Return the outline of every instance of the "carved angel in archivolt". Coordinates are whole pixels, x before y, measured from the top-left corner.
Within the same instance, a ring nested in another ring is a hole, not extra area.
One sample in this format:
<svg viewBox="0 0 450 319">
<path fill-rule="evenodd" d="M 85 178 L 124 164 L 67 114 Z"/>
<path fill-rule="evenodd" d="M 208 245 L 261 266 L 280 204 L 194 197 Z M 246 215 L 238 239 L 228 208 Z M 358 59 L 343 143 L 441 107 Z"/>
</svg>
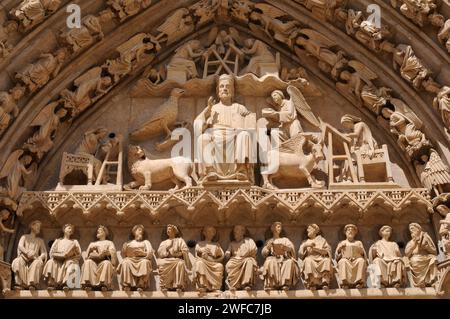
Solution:
<svg viewBox="0 0 450 319">
<path fill-rule="evenodd" d="M 102 27 L 100 23 L 100 19 L 97 17 L 92 15 L 88 15 L 83 18 L 81 28 L 73 28 L 61 33 L 60 37 L 63 43 L 67 43 L 73 53 L 76 53 L 94 43 L 95 40 L 99 40 L 103 39 L 104 35 L 102 31 Z"/>
<path fill-rule="evenodd" d="M 428 20 L 428 16 L 437 8 L 436 1 L 434 0 L 402 0 L 400 1 L 395 0 L 391 0 L 391 5 L 396 8 L 399 1 L 401 4 L 400 9 L 401 13 L 410 19 L 415 23 L 422 27 L 425 25 Z"/>
<path fill-rule="evenodd" d="M 402 77 L 413 85 L 415 89 L 420 89 L 423 82 L 431 73 L 430 71 L 416 55 L 414 51 L 410 45 L 399 44 L 396 48 L 393 54 L 393 61 L 394 67 L 397 71 L 398 66 Z"/>
<path fill-rule="evenodd" d="M 408 155 L 413 160 L 417 160 L 424 155 L 428 155 L 432 146 L 431 143 L 420 129 L 423 125 L 423 123 L 411 109 L 402 101 L 398 99 L 391 99 L 390 101 L 395 107 L 395 112 L 389 111 L 387 109 L 383 109 L 384 115 L 389 115 L 391 132 L 398 136 L 398 143 L 402 149 L 404 149 Z"/>
<path fill-rule="evenodd" d="M 193 15 L 198 18 L 197 25 L 201 25 L 213 19 L 220 5 L 220 1 L 214 0 L 202 0 L 189 7 L 190 10 L 193 11 Z"/>
<path fill-rule="evenodd" d="M 448 136 L 450 136 L 450 87 L 448 86 L 443 86 L 437 94 L 437 95 L 433 102 L 434 107 L 438 109 L 440 111 L 442 120 L 444 122 L 445 130 Z"/>
<path fill-rule="evenodd" d="M 0 180 L 6 178 L 6 188 L 0 190 L 4 195 L 8 196 L 14 200 L 17 200 L 25 189 L 23 186 L 25 184 L 27 175 L 31 175 L 36 168 L 34 164 L 30 166 L 32 168 L 27 168 L 32 162 L 31 156 L 27 155 L 23 156 L 24 150 L 16 150 L 10 154 L 3 167 L 0 172 Z"/>
<path fill-rule="evenodd" d="M 382 41 L 387 38 L 390 34 L 389 30 L 385 27 L 378 28 L 371 20 L 366 20 L 362 12 L 349 9 L 346 14 L 346 21 L 345 25 L 347 34 L 356 36 L 357 40 L 374 50 L 379 52 L 382 47 Z"/>
<path fill-rule="evenodd" d="M 294 49 L 298 56 L 299 54 L 299 50 L 305 50 L 307 55 L 311 55 L 319 60 L 319 68 L 323 71 L 331 74 L 335 79 L 338 74 L 338 70 L 345 66 L 348 61 L 346 60 L 342 51 L 335 53 L 330 49 L 338 45 L 337 44 L 320 33 L 312 29 L 301 29 L 295 42 L 296 46 Z"/>
<path fill-rule="evenodd" d="M 61 108 L 55 112 L 55 110 L 59 104 L 59 100 L 55 102 L 52 102 L 45 107 L 44 108 L 33 121 L 29 126 L 35 127 L 39 127 L 32 137 L 29 138 L 25 144 L 25 148 L 36 154 L 39 159 L 41 159 L 45 153 L 49 151 L 53 146 L 53 135 L 56 131 L 60 123 L 62 118 L 67 114 L 67 110 Z"/>
<path fill-rule="evenodd" d="M 61 92 L 61 95 L 64 100 L 65 108 L 72 109 L 72 117 L 80 113 L 89 106 L 100 96 L 106 93 L 112 83 L 110 76 L 102 76 L 102 67 L 94 67 L 83 74 L 74 81 L 75 91 L 71 91 L 66 89 Z"/>
<path fill-rule="evenodd" d="M 61 0 L 23 0 L 19 6 L 15 8 L 10 11 L 10 15 L 14 17 L 16 20 L 20 21 L 23 31 L 27 31 L 37 24 L 43 21 L 47 15 L 53 13 L 59 8 L 61 4 Z"/>
<path fill-rule="evenodd" d="M 182 8 L 177 10 L 170 16 L 166 20 L 162 25 L 157 28 L 157 31 L 160 33 L 156 36 L 156 40 L 162 42 L 167 40 L 167 45 L 175 41 L 184 35 L 189 33 L 194 30 L 194 22 L 190 13 L 187 8 Z"/>
<path fill-rule="evenodd" d="M 19 100 L 23 97 L 26 89 L 21 86 L 16 86 L 8 92 L 4 91 L 0 92 L 0 134 L 2 134 L 8 127 L 11 121 L 11 119 L 17 117 L 19 113 L 19 109 L 17 104 Z"/>
<path fill-rule="evenodd" d="M 430 156 L 424 154 L 419 161 L 415 161 L 415 166 L 418 176 L 419 176 L 423 186 L 429 189 L 434 191 L 436 195 L 446 192 L 444 191 L 449 188 L 450 184 L 450 170 L 448 166 L 444 163 L 438 153 L 434 149 L 430 149 Z"/>
<path fill-rule="evenodd" d="M 31 93 L 42 87 L 58 74 L 67 55 L 66 49 L 58 49 L 55 54 L 49 53 L 41 54 L 40 58 L 34 63 L 29 64 L 26 66 L 16 74 L 15 78 L 26 86 Z"/>
<path fill-rule="evenodd" d="M 355 60 L 351 60 L 347 65 L 355 71 L 351 72 L 346 70 L 340 73 L 339 80 L 340 78 L 341 82 L 337 82 L 336 85 L 337 89 L 349 94 L 354 97 L 362 104 L 361 96 L 364 86 L 374 86 L 372 81 L 376 79 L 377 75 L 370 69 L 360 62 Z"/>
<path fill-rule="evenodd" d="M 445 46 L 448 52 L 450 52 L 450 19 L 447 19 L 442 25 L 438 33 L 438 39 L 441 44 Z"/>
<path fill-rule="evenodd" d="M 248 0 L 234 0 L 231 8 L 231 12 L 232 16 L 239 20 L 246 22 L 248 22 L 249 16 L 254 7 L 254 3 Z"/>
<path fill-rule="evenodd" d="M 283 22 L 280 18 L 287 16 L 287 13 L 270 5 L 261 3 L 254 6 L 255 9 L 250 13 L 249 20 L 249 28 L 257 32 L 262 28 L 266 36 L 273 40 L 275 40 L 284 43 L 290 47 L 294 45 L 298 27 L 300 22 L 294 21 Z"/>
<path fill-rule="evenodd" d="M 116 13 L 121 21 L 123 21 L 129 17 L 137 14 L 142 9 L 148 8 L 151 4 L 153 0 L 108 0 L 107 3 Z"/>
</svg>

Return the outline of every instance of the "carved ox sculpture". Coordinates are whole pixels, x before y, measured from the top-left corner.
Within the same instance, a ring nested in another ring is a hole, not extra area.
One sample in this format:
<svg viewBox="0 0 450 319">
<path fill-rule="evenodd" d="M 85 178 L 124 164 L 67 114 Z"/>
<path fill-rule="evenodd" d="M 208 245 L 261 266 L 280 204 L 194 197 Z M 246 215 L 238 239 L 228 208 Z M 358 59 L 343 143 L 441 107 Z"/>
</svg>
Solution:
<svg viewBox="0 0 450 319">
<path fill-rule="evenodd" d="M 276 189 L 277 187 L 273 185 L 273 179 L 278 177 L 291 178 L 306 179 L 311 187 L 316 188 L 324 187 L 324 181 L 317 181 L 310 173 L 316 168 L 319 162 L 324 159 L 322 143 L 321 139 L 311 134 L 300 133 L 284 143 L 278 148 L 269 151 L 267 155 L 268 161 L 268 167 L 272 168 L 274 164 L 274 160 L 278 157 L 279 163 L 278 167 L 273 171 L 262 172 L 263 179 L 264 183 L 263 188 Z"/>
</svg>

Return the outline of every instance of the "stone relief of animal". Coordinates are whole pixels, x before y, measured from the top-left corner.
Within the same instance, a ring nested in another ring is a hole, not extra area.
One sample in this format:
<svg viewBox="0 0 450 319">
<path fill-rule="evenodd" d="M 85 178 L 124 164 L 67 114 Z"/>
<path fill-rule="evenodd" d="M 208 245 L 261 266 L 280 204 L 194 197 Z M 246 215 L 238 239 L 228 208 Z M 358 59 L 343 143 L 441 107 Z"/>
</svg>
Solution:
<svg viewBox="0 0 450 319">
<path fill-rule="evenodd" d="M 311 174 L 312 170 L 316 169 L 319 162 L 324 159 L 323 149 L 322 144 L 319 138 L 310 134 L 300 133 L 282 144 L 276 149 L 270 150 L 267 155 L 269 168 L 274 167 L 275 164 L 274 159 L 278 157 L 279 163 L 278 167 L 272 173 L 271 171 L 261 172 L 263 179 L 263 188 L 275 189 L 277 188 L 273 183 L 273 179 L 281 177 L 286 178 L 291 178 L 306 179 L 311 187 L 316 188 L 324 187 L 324 181 L 317 181 Z M 305 149 L 309 152 L 305 155 Z"/>
<path fill-rule="evenodd" d="M 192 186 L 192 180 L 191 176 L 197 181 L 194 165 L 190 159 L 181 156 L 172 158 L 154 159 L 149 159 L 146 155 L 144 149 L 139 146 L 133 145 L 129 145 L 128 152 L 128 161 L 129 169 L 134 181 L 124 186 L 124 190 L 130 190 L 138 188 L 141 190 L 150 190 L 153 184 L 170 180 L 176 184 L 175 188 L 173 190 L 179 189 L 184 184 L 184 188 Z"/>
</svg>

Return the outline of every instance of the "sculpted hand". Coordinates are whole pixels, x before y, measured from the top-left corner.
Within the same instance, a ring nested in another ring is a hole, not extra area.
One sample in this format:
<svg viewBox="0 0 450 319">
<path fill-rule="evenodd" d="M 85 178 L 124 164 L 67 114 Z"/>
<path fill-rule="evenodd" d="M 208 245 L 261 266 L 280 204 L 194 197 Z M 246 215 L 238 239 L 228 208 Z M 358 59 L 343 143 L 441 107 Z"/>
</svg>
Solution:
<svg viewBox="0 0 450 319">
<path fill-rule="evenodd" d="M 215 103 L 216 105 L 216 102 L 212 96 L 210 96 L 208 100 L 208 105 L 207 107 L 209 111 L 210 111 L 210 110 Z"/>
</svg>

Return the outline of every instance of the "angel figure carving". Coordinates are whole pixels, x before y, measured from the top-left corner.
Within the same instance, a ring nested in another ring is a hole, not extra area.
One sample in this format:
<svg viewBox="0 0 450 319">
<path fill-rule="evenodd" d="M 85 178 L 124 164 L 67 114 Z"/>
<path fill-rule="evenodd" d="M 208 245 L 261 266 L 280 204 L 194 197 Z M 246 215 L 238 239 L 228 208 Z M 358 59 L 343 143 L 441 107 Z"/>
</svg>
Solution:
<svg viewBox="0 0 450 319">
<path fill-rule="evenodd" d="M 369 47 L 374 50 L 379 52 L 387 43 L 382 41 L 390 35 L 389 30 L 385 27 L 377 27 L 375 23 L 370 19 L 364 21 L 363 11 L 356 11 L 352 9 L 348 9 L 347 13 L 343 13 L 343 16 L 346 16 L 346 21 L 345 25 L 347 34 L 352 35 L 354 34 L 358 41 Z"/>
<path fill-rule="evenodd" d="M 330 49 L 338 45 L 337 43 L 324 36 L 320 33 L 312 29 L 300 29 L 297 36 L 294 49 L 298 56 L 301 51 L 306 51 L 306 54 L 313 56 L 319 60 L 319 68 L 323 71 L 329 73 L 335 78 L 337 78 L 338 70 L 344 67 L 348 61 L 345 59 L 343 51 L 334 52 Z"/>
<path fill-rule="evenodd" d="M 268 119 L 270 126 L 275 127 L 279 130 L 278 137 L 282 143 L 278 149 L 270 150 L 267 155 L 269 167 L 273 164 L 274 156 L 278 156 L 279 164 L 278 172 L 272 173 L 263 170 L 264 187 L 269 188 L 275 188 L 272 182 L 272 178 L 283 176 L 297 176 L 305 178 L 312 187 L 322 187 L 324 183 L 316 181 L 312 176 L 311 172 L 324 157 L 320 138 L 311 134 L 305 134 L 298 118 L 298 114 L 312 125 L 317 128 L 321 126 L 319 121 L 313 113 L 309 105 L 300 90 L 293 86 L 288 86 L 287 91 L 290 96 L 289 100 L 285 99 L 284 93 L 279 90 L 272 92 L 271 96 L 273 105 L 275 109 L 265 107 L 262 111 L 262 116 Z"/>
<path fill-rule="evenodd" d="M 430 70 L 426 68 L 422 61 L 416 55 L 412 47 L 408 45 L 400 44 L 396 48 L 393 54 L 393 65 L 396 70 L 399 66 L 400 72 L 402 77 L 413 85 L 415 89 L 419 89 L 426 78 L 431 74 Z"/>
<path fill-rule="evenodd" d="M 421 156 L 428 154 L 432 146 L 431 142 L 427 138 L 421 130 L 423 123 L 417 116 L 403 101 L 394 98 L 390 100 L 395 107 L 395 113 L 385 108 L 382 110 L 383 114 L 390 119 L 390 131 L 398 136 L 398 143 L 402 149 L 404 149 L 409 157 L 414 160 L 421 158 Z"/>
<path fill-rule="evenodd" d="M 6 178 L 6 189 L 1 189 L 0 193 L 2 193 L 7 196 L 14 200 L 18 199 L 25 189 L 23 186 L 27 175 L 31 175 L 34 171 L 34 165 L 31 165 L 31 169 L 27 168 L 32 162 L 32 157 L 28 155 L 22 156 L 24 152 L 23 150 L 16 150 L 10 154 L 5 164 L 0 172 L 0 180 Z"/>
<path fill-rule="evenodd" d="M 441 27 L 438 34 L 438 39 L 441 44 L 445 46 L 448 52 L 450 53 L 450 19 L 448 19 L 444 22 L 442 22 Z"/>
<path fill-rule="evenodd" d="M 272 91 L 270 104 L 274 107 L 272 108 L 264 108 L 262 111 L 262 116 L 268 119 L 271 124 L 278 124 L 278 129 L 280 130 L 279 137 L 282 142 L 286 141 L 303 132 L 303 129 L 298 118 L 298 114 L 315 127 L 320 128 L 320 122 L 313 113 L 309 105 L 300 90 L 290 84 L 287 89 L 290 99 L 286 100 L 284 93 L 279 90 Z"/>
<path fill-rule="evenodd" d="M 291 47 L 294 45 L 295 39 L 298 33 L 297 30 L 300 22 L 294 21 L 283 22 L 280 18 L 287 16 L 287 13 L 270 5 L 261 3 L 254 6 L 254 10 L 250 13 L 249 17 L 250 27 L 253 31 L 260 30 L 260 26 L 263 28 L 264 34 L 273 40 L 276 40 Z"/>
<path fill-rule="evenodd" d="M 63 90 L 61 93 L 66 108 L 72 110 L 72 116 L 79 114 L 97 100 L 97 98 L 107 92 L 112 83 L 112 79 L 108 76 L 102 76 L 102 67 L 94 67 L 76 79 L 75 78 L 74 84 L 76 87 L 75 91 L 71 91 L 67 89 Z"/>
<path fill-rule="evenodd" d="M 153 0 L 108 0 L 107 3 L 116 13 L 120 20 L 123 21 L 129 17 L 137 14 L 142 9 L 148 8 L 151 4 Z"/>
<path fill-rule="evenodd" d="M 58 49 L 54 54 L 50 53 L 41 54 L 40 58 L 34 63 L 26 65 L 24 68 L 17 72 L 15 78 L 26 86 L 30 92 L 34 92 L 45 85 L 53 78 L 59 73 L 63 63 L 66 58 L 66 49 Z"/>
<path fill-rule="evenodd" d="M 20 21 L 22 30 L 25 31 L 29 30 L 37 24 L 41 22 L 50 14 L 54 12 L 59 8 L 61 4 L 61 0 L 23 0 L 20 5 L 10 11 L 10 15 L 16 20 Z"/>
<path fill-rule="evenodd" d="M 189 7 L 189 9 L 194 12 L 193 13 L 196 18 L 198 18 L 197 25 L 201 25 L 211 20 L 215 17 L 217 11 L 220 5 L 220 1 L 214 0 L 202 0 Z"/>
<path fill-rule="evenodd" d="M 336 85 L 337 89 L 352 96 L 356 97 L 357 101 L 362 105 L 363 101 L 361 96 L 364 86 L 374 86 L 372 81 L 376 79 L 377 75 L 366 66 L 360 62 L 355 60 L 351 60 L 348 64 L 355 72 L 351 72 L 346 70 L 342 72 L 339 77 L 343 82 L 337 82 Z"/>
<path fill-rule="evenodd" d="M 60 108 L 55 112 L 56 109 L 59 104 L 59 101 L 49 103 L 44 109 L 43 109 L 33 121 L 29 126 L 35 127 L 39 127 L 32 137 L 27 140 L 24 147 L 30 151 L 31 153 L 35 153 L 40 160 L 53 146 L 53 140 L 54 134 L 59 126 L 62 118 L 67 114 L 67 110 L 63 108 Z"/>
<path fill-rule="evenodd" d="M 167 45 L 175 41 L 184 35 L 189 33 L 194 30 L 194 22 L 190 13 L 187 8 L 182 8 L 177 10 L 170 16 L 167 19 L 162 25 L 157 28 L 157 31 L 160 33 L 156 36 L 156 40 L 161 42 L 166 41 Z"/>
<path fill-rule="evenodd" d="M 83 18 L 81 28 L 73 28 L 66 31 L 61 32 L 60 37 L 62 42 L 68 45 L 70 50 L 74 53 L 76 53 L 85 48 L 93 44 L 95 39 L 101 40 L 104 36 L 99 18 L 93 15 L 88 15 Z"/>
<path fill-rule="evenodd" d="M 446 132 L 449 139 L 450 139 L 450 87 L 448 86 L 443 86 L 438 92 L 436 97 L 433 102 L 433 106 L 439 110 L 440 111 L 442 120 L 444 124 L 444 128 Z"/>
<path fill-rule="evenodd" d="M 425 154 L 421 156 L 421 160 L 414 162 L 417 173 L 420 178 L 422 185 L 431 190 L 437 195 L 444 193 L 450 189 L 450 170 L 448 166 L 444 163 L 438 153 L 432 148 L 429 156 Z"/>
<path fill-rule="evenodd" d="M 12 119 L 18 116 L 20 110 L 17 104 L 20 99 L 24 96 L 25 92 L 25 88 L 21 86 L 16 86 L 8 92 L 4 91 L 0 92 L 0 134 L 2 134 L 8 127 Z"/>
</svg>

